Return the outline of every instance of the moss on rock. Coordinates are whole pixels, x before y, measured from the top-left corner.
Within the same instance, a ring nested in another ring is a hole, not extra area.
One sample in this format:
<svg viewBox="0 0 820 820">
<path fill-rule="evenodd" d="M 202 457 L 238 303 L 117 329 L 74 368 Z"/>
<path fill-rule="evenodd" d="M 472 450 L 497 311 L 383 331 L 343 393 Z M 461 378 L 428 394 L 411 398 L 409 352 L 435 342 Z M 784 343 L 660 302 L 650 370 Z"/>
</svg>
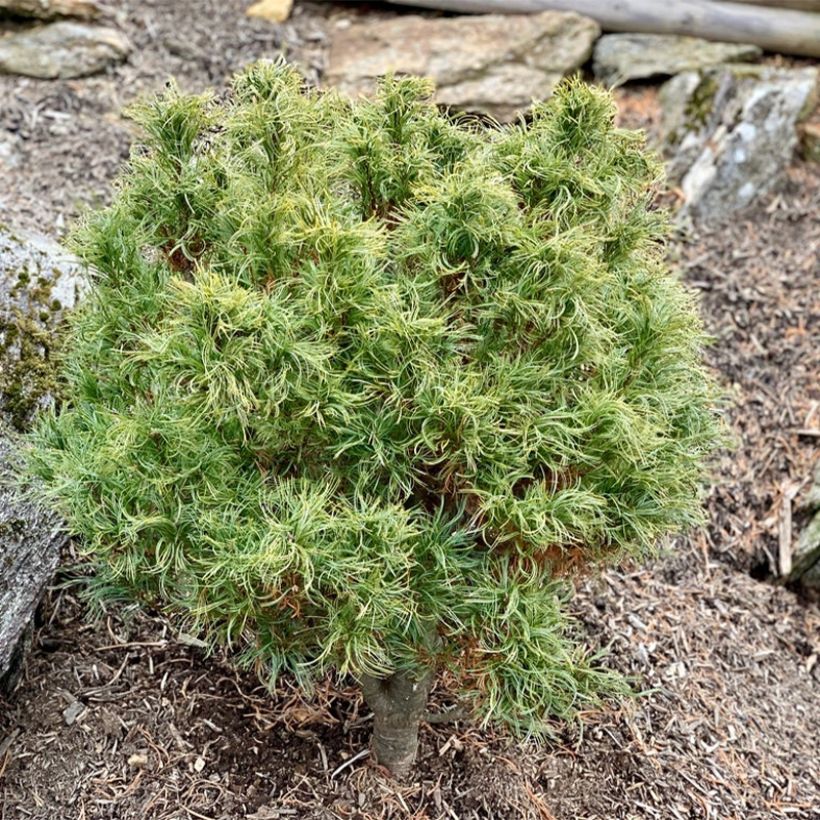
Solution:
<svg viewBox="0 0 820 820">
<path fill-rule="evenodd" d="M 27 429 L 35 411 L 60 395 L 59 380 L 56 373 L 55 360 L 61 343 L 64 306 L 73 307 L 79 286 L 78 263 L 65 255 L 59 246 L 42 237 L 14 233 L 0 225 L 0 415 L 17 430 Z"/>
</svg>

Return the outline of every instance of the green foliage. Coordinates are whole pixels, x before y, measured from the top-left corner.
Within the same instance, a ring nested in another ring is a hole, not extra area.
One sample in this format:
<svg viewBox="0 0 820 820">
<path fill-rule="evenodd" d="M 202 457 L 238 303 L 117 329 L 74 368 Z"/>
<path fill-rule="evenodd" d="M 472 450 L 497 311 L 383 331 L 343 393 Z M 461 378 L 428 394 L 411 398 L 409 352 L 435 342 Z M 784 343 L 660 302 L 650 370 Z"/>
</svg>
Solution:
<svg viewBox="0 0 820 820">
<path fill-rule="evenodd" d="M 549 713 L 568 714 L 618 683 L 572 645 L 560 610 L 570 573 L 591 563 L 647 554 L 661 535 L 697 522 L 705 459 L 720 437 L 712 381 L 701 363 L 703 336 L 692 298 L 663 266 L 664 218 L 650 207 L 659 169 L 638 135 L 615 128 L 609 95 L 572 81 L 533 111 L 531 123 L 489 131 L 453 122 L 430 103 L 426 81 L 386 79 L 376 100 L 353 103 L 303 88 L 299 77 L 283 65 L 257 64 L 235 79 L 227 100 L 184 96 L 174 89 L 134 111 L 145 132 L 111 206 L 92 217 L 77 235 L 76 249 L 97 272 L 94 292 L 72 318 L 64 370 L 70 395 L 61 411 L 41 418 L 28 460 L 98 566 L 98 586 L 163 606 L 267 676 L 289 671 L 305 682 L 327 670 L 378 676 L 435 663 L 459 678 L 480 714 L 538 733 Z"/>
</svg>

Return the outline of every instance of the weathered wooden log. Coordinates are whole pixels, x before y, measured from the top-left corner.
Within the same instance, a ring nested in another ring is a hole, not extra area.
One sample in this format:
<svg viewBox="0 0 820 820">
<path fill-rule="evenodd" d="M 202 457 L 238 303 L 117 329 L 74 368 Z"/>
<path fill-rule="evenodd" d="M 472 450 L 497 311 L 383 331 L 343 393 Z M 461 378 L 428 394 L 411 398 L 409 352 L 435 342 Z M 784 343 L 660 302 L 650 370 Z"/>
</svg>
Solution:
<svg viewBox="0 0 820 820">
<path fill-rule="evenodd" d="M 759 6 L 769 7 L 773 9 L 785 8 L 810 12 L 820 12 L 820 0 L 728 0 L 728 2 Z"/>
<path fill-rule="evenodd" d="M 393 3 L 469 13 L 534 13 L 548 10 L 573 11 L 595 19 L 605 30 L 667 34 L 681 34 L 729 42 L 751 43 L 768 50 L 804 56 L 820 57 L 820 15 L 795 10 L 749 5 L 723 0 L 579 0 L 389 0 Z"/>
<path fill-rule="evenodd" d="M 21 672 L 23 657 L 32 633 L 31 626 L 35 612 L 58 564 L 61 549 L 66 539 L 58 519 L 53 515 L 25 501 L 11 486 L 9 479 L 13 446 L 0 427 L 0 691 L 7 693 L 14 688 Z"/>
</svg>

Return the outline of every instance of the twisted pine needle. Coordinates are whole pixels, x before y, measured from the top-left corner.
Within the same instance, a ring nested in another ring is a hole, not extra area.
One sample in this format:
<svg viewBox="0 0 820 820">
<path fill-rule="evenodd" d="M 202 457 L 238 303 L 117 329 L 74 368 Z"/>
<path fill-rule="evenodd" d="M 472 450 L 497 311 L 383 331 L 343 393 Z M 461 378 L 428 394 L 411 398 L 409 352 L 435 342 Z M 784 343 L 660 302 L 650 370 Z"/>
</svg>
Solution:
<svg viewBox="0 0 820 820">
<path fill-rule="evenodd" d="M 75 249 L 95 272 L 95 290 L 72 318 L 62 368 L 67 401 L 41 417 L 28 448 L 28 471 L 67 520 L 96 569 L 91 594 L 127 596 L 160 607 L 270 680 L 287 671 L 306 685 L 328 670 L 374 677 L 437 665 L 451 670 L 476 714 L 534 735 L 548 731 L 548 715 L 571 715 L 626 685 L 577 644 L 562 609 L 572 573 L 590 564 L 650 554 L 661 536 L 698 523 L 708 457 L 721 439 L 715 387 L 700 358 L 705 341 L 692 296 L 668 272 L 663 261 L 664 217 L 650 205 L 661 172 L 639 135 L 615 128 L 611 96 L 574 80 L 565 83 L 522 124 L 487 132 L 449 119 L 432 104 L 426 80 L 386 78 L 375 100 L 351 102 L 306 88 L 296 72 L 282 64 L 258 63 L 235 77 L 228 97 L 182 95 L 175 87 L 131 110 L 144 131 L 109 207 L 90 216 L 74 235 Z"/>
</svg>

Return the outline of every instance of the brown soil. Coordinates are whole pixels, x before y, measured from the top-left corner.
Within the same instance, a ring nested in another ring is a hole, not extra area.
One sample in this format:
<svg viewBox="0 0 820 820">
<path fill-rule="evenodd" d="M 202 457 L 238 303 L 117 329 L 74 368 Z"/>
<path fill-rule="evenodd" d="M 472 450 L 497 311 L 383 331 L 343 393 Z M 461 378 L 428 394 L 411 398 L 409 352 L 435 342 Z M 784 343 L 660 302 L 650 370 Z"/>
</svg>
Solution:
<svg viewBox="0 0 820 820">
<path fill-rule="evenodd" d="M 283 684 L 271 697 L 251 675 L 235 673 L 221 657 L 207 658 L 151 615 L 114 613 L 94 623 L 69 592 L 54 594 L 16 699 L 0 723 L 0 769 L 4 769 L 2 817 L 175 820 L 187 818 L 478 818 L 816 818 L 820 797 L 820 766 L 816 758 L 819 612 L 799 605 L 791 593 L 733 570 L 686 544 L 672 557 L 640 572 L 611 573 L 582 587 L 574 606 L 594 645 L 611 644 L 610 662 L 634 678 L 645 694 L 621 707 L 586 715 L 583 727 L 556 726 L 556 740 L 541 748 L 513 741 L 501 734 L 464 725 L 425 727 L 418 767 L 412 782 L 399 788 L 363 758 L 334 774 L 366 746 L 370 718 L 354 689 L 328 680 L 307 700 Z"/>
<path fill-rule="evenodd" d="M 779 517 L 784 490 L 804 481 L 818 457 L 820 345 L 817 260 L 820 247 L 820 171 L 798 164 L 785 191 L 723 226 L 701 226 L 669 249 L 682 274 L 702 294 L 703 316 L 716 341 L 709 354 L 731 396 L 728 415 L 738 446 L 718 464 L 718 483 L 708 502 L 709 524 L 648 568 L 612 571 L 582 584 L 573 607 L 590 644 L 611 649 L 606 662 L 632 676 L 643 696 L 590 715 L 578 726 L 557 725 L 554 741 L 540 748 L 470 725 L 425 727 L 416 775 L 400 787 L 358 754 L 366 748 L 370 714 L 347 682 L 327 681 L 308 699 L 283 684 L 271 697 L 251 674 L 235 673 L 223 657 L 208 657 L 154 614 L 113 609 L 94 622 L 70 587 L 51 591 L 21 685 L 12 701 L 0 705 L 0 820 L 39 818 L 53 820 L 150 820 L 311 818 L 541 818 L 744 818 L 820 818 L 820 763 L 817 758 L 820 609 L 770 580 L 777 567 Z M 131 132 L 117 112 L 138 93 L 159 88 L 170 73 L 191 91 L 222 84 L 230 73 L 253 58 L 286 51 L 311 75 L 321 70 L 326 39 L 339 18 L 362 12 L 331 4 L 300 2 L 291 23 L 279 27 L 243 18 L 244 0 L 123 0 L 115 16 L 137 47 L 129 62 L 98 78 L 50 83 L 0 76 L 0 138 L 13 133 L 21 161 L 3 172 L 0 220 L 58 234 L 82 207 L 107 199 L 112 175 L 127 154 Z M 657 111 L 654 91 L 638 88 L 620 94 L 625 123 L 652 127 Z"/>
</svg>

